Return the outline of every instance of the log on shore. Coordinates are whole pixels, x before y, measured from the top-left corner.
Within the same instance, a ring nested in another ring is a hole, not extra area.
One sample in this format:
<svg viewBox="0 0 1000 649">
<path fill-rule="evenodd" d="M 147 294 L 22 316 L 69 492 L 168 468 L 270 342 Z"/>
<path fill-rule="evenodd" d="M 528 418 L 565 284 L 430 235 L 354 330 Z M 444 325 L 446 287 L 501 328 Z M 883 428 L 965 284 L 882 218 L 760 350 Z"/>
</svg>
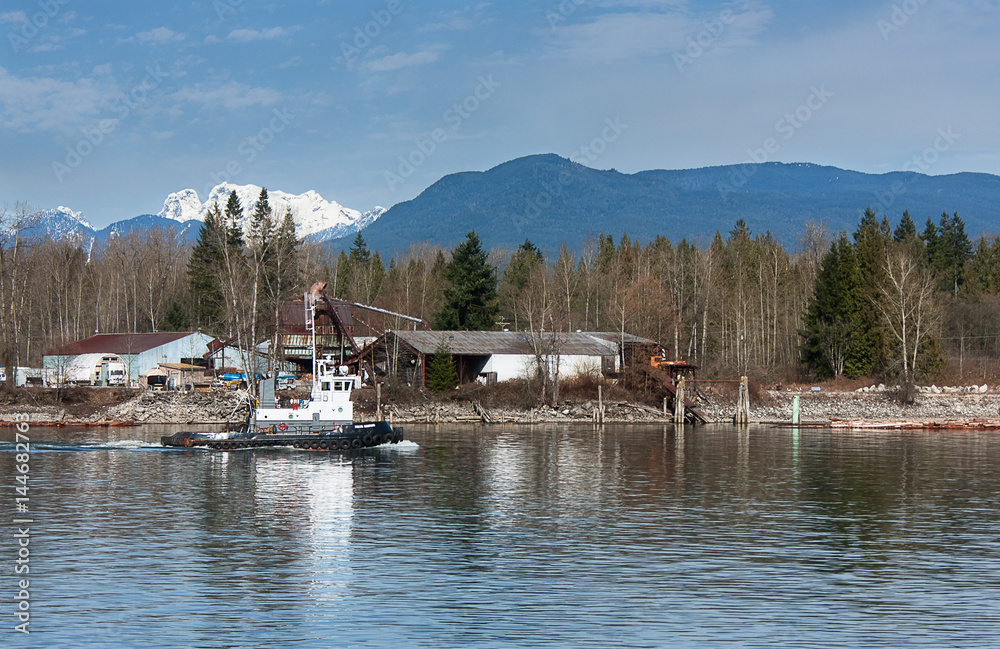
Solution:
<svg viewBox="0 0 1000 649">
<path fill-rule="evenodd" d="M 933 421 L 882 421 L 848 420 L 831 419 L 829 424 L 830 428 L 856 430 L 860 429 L 883 430 L 1000 430 L 1000 419 L 937 420 Z"/>
</svg>

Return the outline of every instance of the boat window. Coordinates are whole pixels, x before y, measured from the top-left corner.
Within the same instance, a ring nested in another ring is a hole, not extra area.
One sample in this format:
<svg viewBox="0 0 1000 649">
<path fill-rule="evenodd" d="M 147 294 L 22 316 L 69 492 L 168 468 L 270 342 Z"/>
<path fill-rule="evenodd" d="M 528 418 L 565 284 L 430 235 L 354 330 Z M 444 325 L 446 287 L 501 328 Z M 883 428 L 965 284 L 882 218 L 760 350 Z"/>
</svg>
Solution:
<svg viewBox="0 0 1000 649">
<path fill-rule="evenodd" d="M 334 383 L 334 387 L 335 391 L 342 391 L 343 389 L 342 385 L 343 385 L 341 381 L 337 381 L 335 382 Z"/>
<path fill-rule="evenodd" d="M 325 391 L 329 391 L 330 389 L 330 383 L 328 382 L 322 382 L 321 385 L 321 390 Z"/>
</svg>

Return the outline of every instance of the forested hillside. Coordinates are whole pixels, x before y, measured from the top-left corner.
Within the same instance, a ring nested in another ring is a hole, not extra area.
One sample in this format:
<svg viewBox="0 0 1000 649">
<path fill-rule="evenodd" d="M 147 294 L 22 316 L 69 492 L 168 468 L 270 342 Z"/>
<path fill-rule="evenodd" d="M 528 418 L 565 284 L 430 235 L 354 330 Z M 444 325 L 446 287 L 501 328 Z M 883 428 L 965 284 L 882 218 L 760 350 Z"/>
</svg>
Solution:
<svg viewBox="0 0 1000 649">
<path fill-rule="evenodd" d="M 413 241 L 434 241 L 450 247 L 459 243 L 471 225 L 488 244 L 514 248 L 526 238 L 552 256 L 563 243 L 573 250 L 581 248 L 589 235 L 610 234 L 617 238 L 624 232 L 644 245 L 659 235 L 707 244 L 716 231 L 726 232 L 741 218 L 756 233 L 771 231 L 783 246 L 795 248 L 805 222 L 824 222 L 831 232 L 853 229 L 867 205 L 877 213 L 900 216 L 906 208 L 921 221 L 946 210 L 964 215 L 971 235 L 992 232 L 1000 217 L 1000 176 L 967 173 L 934 177 L 914 172 L 871 174 L 812 164 L 760 163 L 681 170 L 653 170 L 630 174 L 590 168 L 549 153 L 516 159 L 482 172 L 467 172 L 447 175 L 410 201 L 398 203 L 363 232 L 369 246 L 387 255 L 405 251 Z"/>
<path fill-rule="evenodd" d="M 708 376 L 746 374 L 771 381 L 842 376 L 896 380 L 932 378 L 945 373 L 972 380 L 995 376 L 1000 352 L 1000 250 L 994 237 L 969 240 L 962 217 L 951 212 L 917 226 L 906 213 L 893 222 L 868 209 L 850 234 L 836 235 L 820 225 L 810 225 L 792 246 L 738 221 L 701 246 L 660 236 L 642 245 L 626 236 L 590 235 L 580 246 L 548 255 L 531 240 L 512 248 L 487 247 L 471 232 L 455 251 L 422 241 L 386 260 L 358 234 L 349 249 L 336 254 L 318 244 L 298 241 L 290 215 L 271 212 L 265 190 L 250 210 L 253 224 L 245 238 L 234 223 L 244 208 L 237 199 L 206 220 L 193 247 L 174 232 L 155 228 L 108 238 L 87 251 L 67 242 L 28 238 L 28 211 L 17 207 L 3 211 L 3 237 L 0 241 L 2 356 L 5 364 L 37 365 L 44 349 L 95 333 L 195 329 L 225 337 L 248 330 L 246 343 L 267 339 L 266 327 L 252 327 L 282 299 L 298 297 L 313 281 L 326 280 L 333 295 L 415 316 L 443 326 L 474 322 L 527 331 L 624 331 L 655 339 L 676 356 L 702 365 Z M 361 335 L 410 324 L 366 313 L 358 324 Z M 466 318 L 459 310 L 481 298 L 476 318 Z"/>
</svg>

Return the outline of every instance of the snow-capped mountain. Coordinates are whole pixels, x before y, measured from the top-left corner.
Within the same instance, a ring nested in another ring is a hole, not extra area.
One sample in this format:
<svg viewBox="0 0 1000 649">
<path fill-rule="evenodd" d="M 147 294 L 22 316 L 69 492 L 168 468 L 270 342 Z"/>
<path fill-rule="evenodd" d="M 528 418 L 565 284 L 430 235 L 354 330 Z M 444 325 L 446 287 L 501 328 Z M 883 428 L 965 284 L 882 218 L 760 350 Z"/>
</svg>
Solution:
<svg viewBox="0 0 1000 649">
<path fill-rule="evenodd" d="M 34 220 L 29 229 L 29 236 L 47 236 L 59 240 L 70 240 L 82 244 L 91 238 L 95 230 L 91 224 L 83 218 L 81 214 L 63 206 L 46 210 L 33 214 Z"/>
<path fill-rule="evenodd" d="M 326 241 L 351 235 L 377 220 L 387 210 L 378 207 L 363 213 L 343 206 L 333 201 L 328 201 L 313 190 L 297 195 L 275 190 L 268 192 L 268 200 L 276 221 L 280 221 L 287 209 L 291 209 L 296 225 L 296 231 L 299 238 L 320 241 Z M 244 217 L 240 225 L 245 228 L 261 190 L 260 186 L 223 183 L 213 188 L 203 203 L 194 189 L 187 189 L 168 195 L 158 216 L 183 223 L 192 220 L 202 221 L 209 208 L 216 203 L 223 212 L 230 194 L 234 190 L 243 208 Z"/>
</svg>

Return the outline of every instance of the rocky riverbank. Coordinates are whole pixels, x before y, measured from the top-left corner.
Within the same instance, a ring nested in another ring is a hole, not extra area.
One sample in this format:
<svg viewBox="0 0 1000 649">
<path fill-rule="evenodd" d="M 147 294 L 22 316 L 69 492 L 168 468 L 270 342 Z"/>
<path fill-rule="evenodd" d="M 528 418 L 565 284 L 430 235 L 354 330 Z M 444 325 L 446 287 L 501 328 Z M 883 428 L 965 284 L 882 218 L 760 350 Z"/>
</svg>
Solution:
<svg viewBox="0 0 1000 649">
<path fill-rule="evenodd" d="M 1000 417 L 1000 392 L 962 390 L 934 392 L 929 390 L 918 393 L 914 404 L 903 406 L 887 391 L 823 392 L 766 391 L 751 401 L 751 420 L 759 422 L 790 422 L 792 414 L 792 398 L 799 395 L 802 422 L 826 423 L 831 420 L 897 421 L 935 421 L 975 419 L 995 419 Z M 0 406 L 0 421 L 13 421 L 16 415 L 27 413 L 33 422 L 64 423 L 70 425 L 89 425 L 122 422 L 191 424 L 239 421 L 247 416 L 245 393 L 214 390 L 209 392 L 121 392 L 117 403 L 96 405 L 88 409 L 70 409 L 64 404 L 20 403 Z M 383 415 L 395 423 L 465 423 L 478 422 L 515 424 L 589 422 L 595 421 L 596 401 L 566 402 L 556 407 L 543 407 L 529 410 L 510 408 L 484 408 L 477 402 L 427 400 L 421 403 L 384 405 Z M 605 401 L 604 421 L 610 423 L 668 422 L 661 409 L 629 402 Z M 734 403 L 717 401 L 699 406 L 712 421 L 730 421 L 735 411 Z M 356 405 L 356 419 L 375 417 L 373 403 Z"/>
<path fill-rule="evenodd" d="M 896 421 L 934 421 L 1000 418 L 1000 392 L 956 391 L 946 392 L 920 391 L 912 405 L 901 405 L 892 392 L 869 391 L 865 392 L 814 392 L 768 391 L 763 398 L 751 402 L 751 421 L 786 422 L 791 421 L 793 396 L 800 396 L 800 417 L 803 422 L 827 422 L 831 420 L 862 420 L 875 422 Z M 731 420 L 735 411 L 735 405 L 709 404 L 702 409 L 715 421 Z"/>
<path fill-rule="evenodd" d="M 83 407 L 77 400 L 70 399 L 65 402 L 49 403 L 42 399 L 22 399 L 20 403 L 3 405 L 0 409 L 0 421 L 13 421 L 16 415 L 29 414 L 31 422 L 46 424 L 85 425 L 127 423 L 168 423 L 173 424 L 220 423 L 245 419 L 247 414 L 247 402 L 245 393 L 217 390 L 190 393 L 123 390 L 114 391 L 101 389 L 92 390 L 97 397 Z"/>
</svg>

